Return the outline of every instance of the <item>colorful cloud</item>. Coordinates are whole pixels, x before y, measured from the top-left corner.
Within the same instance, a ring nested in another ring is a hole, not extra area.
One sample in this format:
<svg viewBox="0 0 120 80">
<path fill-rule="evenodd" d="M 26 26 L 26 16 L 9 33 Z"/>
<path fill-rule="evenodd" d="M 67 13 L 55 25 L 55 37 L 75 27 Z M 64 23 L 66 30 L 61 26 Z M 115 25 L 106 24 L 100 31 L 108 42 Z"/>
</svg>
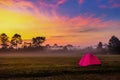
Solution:
<svg viewBox="0 0 120 80">
<path fill-rule="evenodd" d="M 91 44 L 100 40 L 100 39 L 105 42 L 106 42 L 107 38 L 111 36 L 112 35 L 117 35 L 120 37 L 118 34 L 119 33 L 118 31 L 120 23 L 120 17 L 119 15 L 120 11 L 119 11 L 114 8 L 117 8 L 118 10 L 119 4 L 119 0 L 117 0 L 117 4 L 114 0 L 107 0 L 107 3 L 105 0 L 101 0 L 99 5 L 95 3 L 99 0 L 89 3 L 87 0 L 86 1 L 82 0 L 76 0 L 72 1 L 66 0 L 51 0 L 53 1 L 47 0 L 0 0 L 0 26 L 2 26 L 0 30 L 1 33 L 4 32 L 11 36 L 15 33 L 20 33 L 24 39 L 30 39 L 35 36 L 39 35 L 44 36 L 48 37 L 47 38 L 46 44 L 48 43 L 52 44 L 56 43 L 64 45 L 70 43 L 76 45 L 86 45 Z M 110 8 L 111 6 L 111 10 L 107 9 L 108 6 L 105 5 L 109 5 Z M 115 16 L 113 12 L 115 12 L 117 13 Z M 82 5 L 78 5 L 80 2 L 80 4 L 85 3 Z M 105 9 L 107 11 L 101 11 Z M 89 42 L 85 42 L 89 40 Z M 72 8 L 75 7 L 74 9 Z M 100 9 L 97 8 L 99 7 Z M 92 37 L 87 37 L 90 36 Z"/>
</svg>

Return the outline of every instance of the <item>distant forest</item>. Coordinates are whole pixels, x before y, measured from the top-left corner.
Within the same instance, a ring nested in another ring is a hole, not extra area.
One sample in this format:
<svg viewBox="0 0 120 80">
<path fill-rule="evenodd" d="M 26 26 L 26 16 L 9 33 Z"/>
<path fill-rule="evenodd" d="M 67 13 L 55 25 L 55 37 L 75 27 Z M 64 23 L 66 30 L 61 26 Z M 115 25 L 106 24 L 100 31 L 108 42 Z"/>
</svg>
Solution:
<svg viewBox="0 0 120 80">
<path fill-rule="evenodd" d="M 98 43 L 96 47 L 97 48 L 93 48 L 92 46 L 87 47 L 83 49 L 78 49 L 73 46 L 74 45 L 69 44 L 65 46 L 59 46 L 56 44 L 53 46 L 48 45 L 50 44 L 46 44 L 46 46 L 42 46 L 42 43 L 44 43 L 46 39 L 46 37 L 43 37 L 39 36 L 31 38 L 31 42 L 29 42 L 22 40 L 22 38 L 20 34 L 17 34 L 17 33 L 12 36 L 11 41 L 9 38 L 7 35 L 8 34 L 3 33 L 1 34 L 0 35 L 0 52 L 11 52 L 18 51 L 16 52 L 24 51 L 22 52 L 28 51 L 26 52 L 37 51 L 51 52 L 55 52 L 57 53 L 61 52 L 62 54 L 62 52 L 77 53 L 82 53 L 89 52 L 101 54 L 120 54 L 120 42 L 119 38 L 118 38 L 115 36 L 113 36 L 110 38 L 108 43 L 104 44 L 101 42 Z"/>
</svg>

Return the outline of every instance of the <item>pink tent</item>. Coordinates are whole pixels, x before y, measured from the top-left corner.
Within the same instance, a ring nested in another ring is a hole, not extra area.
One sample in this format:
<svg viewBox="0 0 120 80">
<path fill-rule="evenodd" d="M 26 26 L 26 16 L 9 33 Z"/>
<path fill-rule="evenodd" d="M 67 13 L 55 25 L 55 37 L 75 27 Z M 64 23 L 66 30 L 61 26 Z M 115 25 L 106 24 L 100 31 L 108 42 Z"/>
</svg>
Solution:
<svg viewBox="0 0 120 80">
<path fill-rule="evenodd" d="M 101 63 L 99 59 L 94 55 L 90 53 L 88 53 L 84 55 L 81 59 L 78 64 L 80 65 L 78 66 L 84 66 L 97 65 L 101 65 Z"/>
</svg>

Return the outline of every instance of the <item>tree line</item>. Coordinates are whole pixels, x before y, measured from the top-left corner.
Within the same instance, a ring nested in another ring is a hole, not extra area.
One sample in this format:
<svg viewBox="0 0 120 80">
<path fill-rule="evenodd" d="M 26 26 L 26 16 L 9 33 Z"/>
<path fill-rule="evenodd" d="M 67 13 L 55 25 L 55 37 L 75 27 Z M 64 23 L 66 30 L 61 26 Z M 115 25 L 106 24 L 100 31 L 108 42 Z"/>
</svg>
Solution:
<svg viewBox="0 0 120 80">
<path fill-rule="evenodd" d="M 26 50 L 27 48 L 27 51 L 36 50 L 40 50 L 40 48 L 42 48 L 46 50 L 47 47 L 46 46 L 42 46 L 42 43 L 44 43 L 46 39 L 46 37 L 42 37 L 40 36 L 34 37 L 32 38 L 30 43 L 23 41 L 21 35 L 16 33 L 17 34 L 14 34 L 11 38 L 10 40 L 8 36 L 6 35 L 8 34 L 3 33 L 1 34 L 0 35 L 0 48 L 1 46 L 0 50 L 13 49 L 19 49 L 19 45 L 23 46 L 22 47 L 22 49 Z M 92 51 L 90 52 L 102 53 L 106 53 L 104 54 L 109 53 L 119 53 L 120 55 L 120 42 L 119 38 L 115 37 L 117 36 L 113 36 L 108 40 L 110 41 L 106 44 L 101 43 L 103 42 L 99 42 L 96 49 L 91 48 L 93 47 L 88 47 L 81 50 L 82 51 L 77 51 L 80 52 L 85 51 L 89 52 Z M 63 51 L 66 51 L 67 49 L 66 45 L 65 47 L 64 45 Z"/>
<path fill-rule="evenodd" d="M 117 36 L 112 36 L 109 40 L 108 44 L 103 45 L 103 43 L 101 42 L 98 43 L 97 48 L 98 52 L 101 52 L 105 50 L 106 49 L 107 52 L 110 53 L 115 53 L 120 54 L 120 42 L 119 38 L 115 37 Z M 104 49 L 103 47 L 104 45 L 105 47 Z"/>
<path fill-rule="evenodd" d="M 24 43 L 23 45 L 23 42 L 21 35 L 17 33 L 12 36 L 11 40 L 9 40 L 9 36 L 8 38 L 7 34 L 3 33 L 1 34 L 0 35 L 0 43 L 1 49 L 11 49 L 18 48 L 19 45 L 22 45 L 24 47 L 26 47 Z M 44 37 L 38 36 L 31 39 L 30 47 L 35 47 L 33 48 L 40 47 L 41 47 L 41 45 L 44 41 L 45 43 L 46 38 Z"/>
</svg>

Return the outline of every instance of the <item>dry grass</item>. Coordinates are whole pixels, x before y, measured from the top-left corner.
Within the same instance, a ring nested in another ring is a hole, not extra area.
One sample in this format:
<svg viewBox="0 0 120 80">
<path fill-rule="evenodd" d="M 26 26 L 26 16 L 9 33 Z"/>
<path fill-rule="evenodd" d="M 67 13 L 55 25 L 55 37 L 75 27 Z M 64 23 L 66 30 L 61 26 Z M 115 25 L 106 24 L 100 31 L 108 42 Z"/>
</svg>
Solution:
<svg viewBox="0 0 120 80">
<path fill-rule="evenodd" d="M 119 77 L 120 71 L 120 55 L 101 55 L 103 56 L 98 56 L 102 62 L 102 66 L 95 66 L 83 67 L 79 67 L 77 64 L 80 58 L 81 57 L 62 57 L 64 56 L 58 57 L 38 57 L 0 57 L 0 80 L 120 80 L 120 75 Z"/>
</svg>

